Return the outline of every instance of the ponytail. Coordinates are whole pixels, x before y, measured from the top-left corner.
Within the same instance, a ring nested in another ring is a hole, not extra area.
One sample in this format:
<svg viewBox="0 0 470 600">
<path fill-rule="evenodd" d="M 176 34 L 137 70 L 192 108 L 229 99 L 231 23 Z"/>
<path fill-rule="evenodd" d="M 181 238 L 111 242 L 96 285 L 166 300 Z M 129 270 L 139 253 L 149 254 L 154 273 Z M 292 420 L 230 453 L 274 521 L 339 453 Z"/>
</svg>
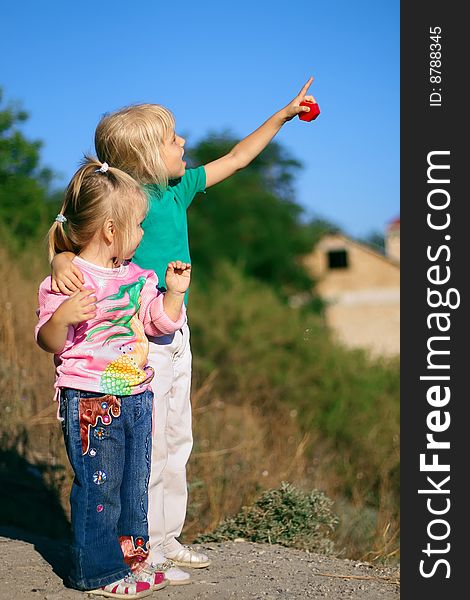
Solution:
<svg viewBox="0 0 470 600">
<path fill-rule="evenodd" d="M 118 251 L 121 255 L 128 238 L 129 222 L 137 210 L 147 210 L 147 198 L 137 182 L 125 173 L 86 155 L 82 164 L 69 182 L 60 211 L 48 232 L 48 252 L 50 261 L 60 252 L 68 251 L 77 254 L 89 243 L 108 218 L 112 218 L 116 223 Z M 122 261 L 124 256 L 116 256 L 117 261 Z"/>
<path fill-rule="evenodd" d="M 56 219 L 48 231 L 48 253 L 50 263 L 56 254 L 66 251 L 76 253 L 77 251 L 70 239 L 69 239 L 65 230 L 65 222 L 59 221 L 56 217 Z"/>
</svg>

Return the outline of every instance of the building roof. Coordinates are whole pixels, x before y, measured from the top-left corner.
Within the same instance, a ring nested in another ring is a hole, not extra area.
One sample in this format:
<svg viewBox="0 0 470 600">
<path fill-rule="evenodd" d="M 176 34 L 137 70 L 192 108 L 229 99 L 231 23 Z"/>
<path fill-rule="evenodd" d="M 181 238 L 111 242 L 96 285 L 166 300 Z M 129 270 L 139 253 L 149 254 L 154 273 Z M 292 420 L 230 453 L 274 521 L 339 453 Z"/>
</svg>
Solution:
<svg viewBox="0 0 470 600">
<path fill-rule="evenodd" d="M 332 238 L 334 237 L 339 238 L 346 243 L 353 245 L 365 252 L 373 255 L 379 259 L 384 261 L 395 266 L 400 267 L 400 261 L 392 257 L 388 256 L 366 244 L 362 242 L 357 241 L 342 233 L 338 232 L 339 233 L 328 233 L 321 237 L 317 245 L 318 248 L 321 244 L 321 242 L 327 238 Z"/>
</svg>

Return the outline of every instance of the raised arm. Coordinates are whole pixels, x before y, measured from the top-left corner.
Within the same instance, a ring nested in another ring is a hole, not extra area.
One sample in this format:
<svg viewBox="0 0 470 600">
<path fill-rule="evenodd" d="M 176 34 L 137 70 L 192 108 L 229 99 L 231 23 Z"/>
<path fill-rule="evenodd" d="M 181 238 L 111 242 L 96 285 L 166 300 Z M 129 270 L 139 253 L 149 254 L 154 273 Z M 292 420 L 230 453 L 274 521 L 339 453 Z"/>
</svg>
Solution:
<svg viewBox="0 0 470 600">
<path fill-rule="evenodd" d="M 165 283 L 167 289 L 163 303 L 165 313 L 175 322 L 180 316 L 184 301 L 184 297 L 190 283 L 191 269 L 191 264 L 178 261 L 173 261 L 168 264 L 166 274 Z"/>
<path fill-rule="evenodd" d="M 300 106 L 300 102 L 305 101 L 315 102 L 313 96 L 306 95 L 309 87 L 313 81 L 313 77 L 310 77 L 298 94 L 289 104 L 273 115 L 252 133 L 235 145 L 233 149 L 226 155 L 209 163 L 204 166 L 206 174 L 206 188 L 222 181 L 248 165 L 269 143 L 285 123 L 301 112 L 308 112 L 310 109 L 304 106 Z"/>
<path fill-rule="evenodd" d="M 155 293 L 158 285 L 158 280 L 155 274 L 148 278 L 141 294 L 141 305 L 138 318 L 143 322 L 145 331 L 149 336 L 158 336 L 173 333 L 183 326 L 186 316 L 184 305 L 184 299 L 185 293 L 189 286 L 190 279 L 191 265 L 178 261 L 168 263 L 165 280 L 167 290 L 165 293 L 159 292 Z"/>
</svg>

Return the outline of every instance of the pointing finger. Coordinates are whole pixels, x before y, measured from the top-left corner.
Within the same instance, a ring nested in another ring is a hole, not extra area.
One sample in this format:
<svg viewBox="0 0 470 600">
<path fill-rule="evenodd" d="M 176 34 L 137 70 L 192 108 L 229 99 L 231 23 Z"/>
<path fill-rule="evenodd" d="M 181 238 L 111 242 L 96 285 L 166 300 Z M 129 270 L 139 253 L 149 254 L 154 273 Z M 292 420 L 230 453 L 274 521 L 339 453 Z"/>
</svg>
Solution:
<svg viewBox="0 0 470 600">
<path fill-rule="evenodd" d="M 305 84 L 301 90 L 298 95 L 300 96 L 304 96 L 314 79 L 312 75 L 307 82 Z"/>
</svg>

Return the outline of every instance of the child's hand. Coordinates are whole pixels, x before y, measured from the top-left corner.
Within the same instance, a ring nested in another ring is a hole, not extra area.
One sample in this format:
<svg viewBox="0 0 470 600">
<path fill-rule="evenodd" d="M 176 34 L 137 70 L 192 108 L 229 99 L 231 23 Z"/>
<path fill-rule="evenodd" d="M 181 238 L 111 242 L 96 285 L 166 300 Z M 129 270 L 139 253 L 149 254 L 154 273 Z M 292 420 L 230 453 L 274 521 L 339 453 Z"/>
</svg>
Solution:
<svg viewBox="0 0 470 600">
<path fill-rule="evenodd" d="M 74 265 L 72 261 L 75 256 L 73 253 L 67 252 L 62 252 L 54 257 L 51 264 L 52 270 L 51 279 L 52 277 L 52 283 L 51 287 L 52 291 L 61 293 L 69 296 L 83 288 L 84 280 L 83 276 L 80 270 Z"/>
<path fill-rule="evenodd" d="M 282 111 L 285 120 L 288 121 L 300 113 L 305 112 L 309 112 L 311 108 L 304 106 L 300 106 L 300 102 L 304 101 L 311 102 L 316 102 L 313 96 L 309 95 L 306 95 L 308 89 L 313 81 L 313 77 L 310 77 L 299 93 Z"/>
<path fill-rule="evenodd" d="M 166 289 L 171 292 L 181 293 L 185 293 L 188 288 L 190 283 L 191 265 L 180 261 L 173 261 L 168 264 L 165 279 Z"/>
<path fill-rule="evenodd" d="M 83 289 L 75 292 L 57 308 L 52 317 L 56 325 L 62 325 L 64 326 L 75 325 L 93 318 L 96 316 L 96 304 L 97 299 L 94 290 L 87 289 Z"/>
</svg>

